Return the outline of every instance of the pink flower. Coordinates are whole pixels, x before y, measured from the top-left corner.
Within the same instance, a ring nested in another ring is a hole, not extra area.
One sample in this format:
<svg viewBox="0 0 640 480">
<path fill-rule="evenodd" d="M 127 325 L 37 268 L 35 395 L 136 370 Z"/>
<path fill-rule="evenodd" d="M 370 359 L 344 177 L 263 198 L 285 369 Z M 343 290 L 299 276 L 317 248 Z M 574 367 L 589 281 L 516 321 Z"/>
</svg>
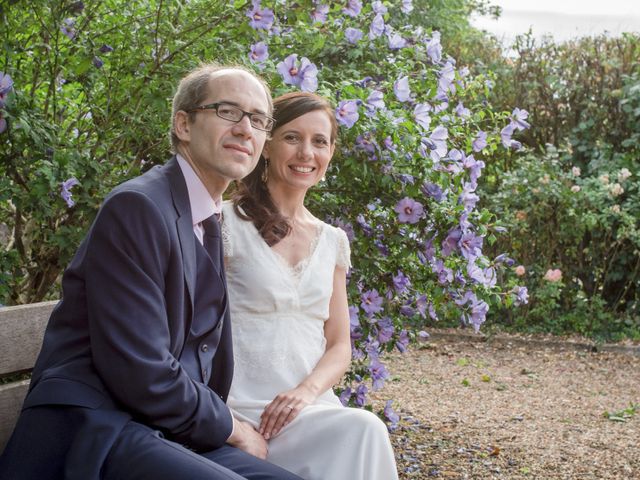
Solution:
<svg viewBox="0 0 640 480">
<path fill-rule="evenodd" d="M 515 272 L 517 276 L 523 276 L 525 273 L 525 267 L 522 265 L 520 265 L 515 268 Z"/>
<path fill-rule="evenodd" d="M 554 282 L 558 282 L 562 280 L 562 271 L 559 269 L 548 269 L 544 276 L 544 280 L 546 280 L 553 283 Z"/>
</svg>

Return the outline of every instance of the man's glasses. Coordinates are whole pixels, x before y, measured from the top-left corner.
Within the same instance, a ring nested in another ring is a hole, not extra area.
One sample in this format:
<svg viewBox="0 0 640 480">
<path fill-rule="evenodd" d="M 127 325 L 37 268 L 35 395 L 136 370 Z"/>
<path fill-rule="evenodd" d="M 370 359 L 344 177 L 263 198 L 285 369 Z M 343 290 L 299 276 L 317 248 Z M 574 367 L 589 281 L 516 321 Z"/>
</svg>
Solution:
<svg viewBox="0 0 640 480">
<path fill-rule="evenodd" d="M 215 110 L 218 117 L 236 123 L 240 122 L 245 116 L 248 116 L 252 127 L 259 130 L 269 132 L 272 130 L 275 120 L 267 115 L 259 113 L 247 112 L 231 104 L 220 102 L 195 107 L 186 113 L 205 110 Z"/>
</svg>

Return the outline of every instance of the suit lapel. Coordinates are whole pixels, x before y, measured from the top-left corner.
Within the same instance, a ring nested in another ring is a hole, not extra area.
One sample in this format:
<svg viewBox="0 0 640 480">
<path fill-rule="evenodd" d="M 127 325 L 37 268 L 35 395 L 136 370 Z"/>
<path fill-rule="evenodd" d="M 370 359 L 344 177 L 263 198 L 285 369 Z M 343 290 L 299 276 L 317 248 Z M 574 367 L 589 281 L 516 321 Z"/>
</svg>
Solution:
<svg viewBox="0 0 640 480">
<path fill-rule="evenodd" d="M 184 177 L 175 156 L 166 165 L 166 170 L 170 185 L 174 205 L 177 215 L 176 226 L 183 260 L 185 281 L 193 310 L 196 276 L 196 257 L 192 216 L 190 208 L 188 193 Z"/>
</svg>

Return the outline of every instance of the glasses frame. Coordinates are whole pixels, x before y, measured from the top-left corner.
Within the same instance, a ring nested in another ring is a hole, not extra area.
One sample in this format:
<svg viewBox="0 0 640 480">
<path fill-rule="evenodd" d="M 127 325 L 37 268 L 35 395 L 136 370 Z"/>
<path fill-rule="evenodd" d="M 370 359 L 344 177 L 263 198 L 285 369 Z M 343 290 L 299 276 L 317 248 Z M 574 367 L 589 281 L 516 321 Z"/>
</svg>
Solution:
<svg viewBox="0 0 640 480">
<path fill-rule="evenodd" d="M 233 104 L 226 102 L 214 102 L 214 103 L 202 105 L 194 108 L 187 111 L 187 113 L 197 112 L 207 110 L 214 110 L 218 117 L 234 123 L 240 123 L 245 116 L 249 117 L 249 120 L 252 127 L 260 131 L 271 132 L 275 123 L 275 119 L 265 114 L 245 111 Z M 218 109 L 221 106 L 225 106 L 233 108 L 242 113 L 241 117 L 237 120 L 232 119 L 221 115 Z M 267 129 L 256 126 L 253 122 L 254 116 L 267 119 L 270 123 Z"/>
</svg>

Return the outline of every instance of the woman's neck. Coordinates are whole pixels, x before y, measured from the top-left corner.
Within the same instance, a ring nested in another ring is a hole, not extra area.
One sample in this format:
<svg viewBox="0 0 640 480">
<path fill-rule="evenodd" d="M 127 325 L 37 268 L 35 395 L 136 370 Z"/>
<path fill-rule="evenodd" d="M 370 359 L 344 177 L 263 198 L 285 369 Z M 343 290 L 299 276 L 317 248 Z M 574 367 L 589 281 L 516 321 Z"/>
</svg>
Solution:
<svg viewBox="0 0 640 480">
<path fill-rule="evenodd" d="M 280 213 L 285 217 L 293 221 L 298 220 L 303 220 L 307 218 L 308 213 L 304 204 L 306 190 L 294 189 L 286 189 L 278 188 L 277 186 L 269 185 L 269 192 L 274 203 Z"/>
</svg>

